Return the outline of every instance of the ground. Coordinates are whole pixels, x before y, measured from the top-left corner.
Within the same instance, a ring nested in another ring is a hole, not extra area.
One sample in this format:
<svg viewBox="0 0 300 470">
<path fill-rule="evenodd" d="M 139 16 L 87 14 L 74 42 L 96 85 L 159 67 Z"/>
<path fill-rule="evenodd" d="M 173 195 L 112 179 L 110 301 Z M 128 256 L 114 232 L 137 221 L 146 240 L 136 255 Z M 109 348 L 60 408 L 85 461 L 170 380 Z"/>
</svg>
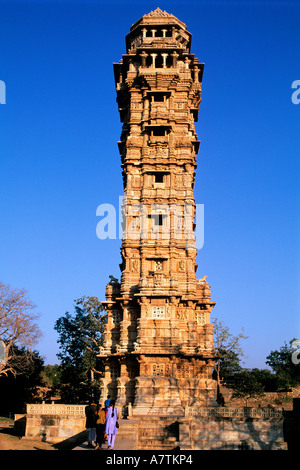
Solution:
<svg viewBox="0 0 300 470">
<path fill-rule="evenodd" d="M 30 440 L 22 438 L 23 432 L 14 428 L 14 420 L 3 417 L 0 417 L 0 451 L 7 450 L 15 450 L 19 451 L 28 450 L 30 451 L 35 450 L 70 450 L 70 444 L 63 444 L 57 445 L 46 442 L 39 440 Z"/>
<path fill-rule="evenodd" d="M 3 450 L 56 450 L 51 444 L 46 442 L 26 440 L 17 435 L 14 430 L 13 425 L 5 421 L 2 425 L 0 421 L 0 451 Z"/>
</svg>

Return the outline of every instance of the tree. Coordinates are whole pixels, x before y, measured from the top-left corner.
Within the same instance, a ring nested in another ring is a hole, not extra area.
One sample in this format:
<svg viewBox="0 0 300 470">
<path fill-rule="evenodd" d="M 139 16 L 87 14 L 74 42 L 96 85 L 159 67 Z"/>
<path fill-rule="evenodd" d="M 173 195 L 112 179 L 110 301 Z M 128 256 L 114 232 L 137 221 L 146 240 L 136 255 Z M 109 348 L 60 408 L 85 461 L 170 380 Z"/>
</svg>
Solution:
<svg viewBox="0 0 300 470">
<path fill-rule="evenodd" d="M 300 384 L 300 364 L 296 363 L 292 360 L 294 351 L 293 344 L 296 340 L 290 340 L 289 347 L 285 341 L 284 345 L 279 350 L 275 350 L 270 352 L 269 356 L 267 356 L 266 364 L 270 366 L 277 376 L 278 382 L 279 387 L 286 389 L 296 386 Z"/>
<path fill-rule="evenodd" d="M 60 366 L 58 364 L 52 365 L 47 365 L 43 366 L 42 375 L 41 373 L 44 384 L 49 388 L 51 388 L 55 389 L 60 384 L 61 380 Z"/>
<path fill-rule="evenodd" d="M 87 297 L 85 296 L 75 301 L 75 314 L 73 316 L 68 312 L 57 320 L 54 327 L 60 336 L 58 341 L 61 352 L 57 355 L 61 362 L 61 382 L 60 391 L 62 399 L 71 403 L 85 400 L 95 385 L 95 375 L 102 372 L 97 356 L 100 347 L 103 343 L 104 326 L 107 320 L 107 315 L 102 304 L 97 297 Z"/>
<path fill-rule="evenodd" d="M 215 373 L 219 390 L 221 377 L 225 379 L 229 377 L 235 373 L 240 371 L 241 367 L 239 363 L 240 357 L 244 355 L 240 343 L 240 339 L 248 339 L 244 334 L 244 329 L 236 336 L 230 333 L 229 327 L 225 326 L 224 323 L 216 318 L 214 318 L 212 322 L 214 326 L 214 349 L 218 358 L 215 364 Z"/>
<path fill-rule="evenodd" d="M 26 403 L 41 401 L 40 394 L 42 388 L 44 384 L 41 374 L 43 367 L 43 360 L 35 350 L 29 362 L 27 359 L 27 352 L 25 348 L 18 348 L 14 346 L 14 355 L 19 357 L 19 364 L 22 364 L 20 374 L 18 371 L 15 375 L 10 372 L 4 375 L 0 376 L 0 412 L 5 415 L 10 412 L 15 413 L 24 413 Z M 22 357 L 26 357 L 22 362 Z"/>
<path fill-rule="evenodd" d="M 276 375 L 269 370 L 267 369 L 261 369 L 255 368 L 251 370 L 251 372 L 255 378 L 256 382 L 261 384 L 265 392 L 275 392 L 278 388 L 278 379 Z"/>
<path fill-rule="evenodd" d="M 221 348 L 218 351 L 218 353 L 220 358 L 219 363 L 219 373 L 220 377 L 226 382 L 230 381 L 233 376 L 238 373 L 242 370 L 240 363 L 240 358 L 238 353 L 232 350 L 227 351 Z"/>
<path fill-rule="evenodd" d="M 233 397 L 242 398 L 246 398 L 246 407 L 247 405 L 247 401 L 248 399 L 260 396 L 264 394 L 264 388 L 262 383 L 258 382 L 257 379 L 256 373 L 250 370 L 244 369 L 237 374 L 236 373 L 236 378 L 233 389 Z"/>
<path fill-rule="evenodd" d="M 27 295 L 27 291 L 23 289 L 12 289 L 11 287 L 0 282 L 0 339 L 4 342 L 5 348 L 5 359 L 4 363 L 0 364 L 0 376 L 3 375 L 13 374 L 15 376 L 22 373 L 34 359 L 36 354 L 34 348 L 41 336 L 41 332 L 36 322 L 40 315 L 34 313 L 35 306 Z M 20 348 L 24 352 L 21 354 L 18 353 Z"/>
</svg>

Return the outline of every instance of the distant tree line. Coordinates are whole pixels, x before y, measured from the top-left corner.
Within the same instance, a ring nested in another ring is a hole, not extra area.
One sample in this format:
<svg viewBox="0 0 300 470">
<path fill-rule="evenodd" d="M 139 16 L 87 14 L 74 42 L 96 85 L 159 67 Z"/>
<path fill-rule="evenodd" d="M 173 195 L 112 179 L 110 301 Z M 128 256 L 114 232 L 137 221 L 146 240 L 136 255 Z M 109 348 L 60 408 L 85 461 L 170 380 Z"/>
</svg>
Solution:
<svg viewBox="0 0 300 470">
<path fill-rule="evenodd" d="M 14 290 L 0 283 L 0 338 L 6 345 L 6 361 L 0 365 L 0 414 L 24 412 L 26 403 L 36 403 L 59 398 L 62 403 L 84 403 L 93 395 L 97 397 L 99 389 L 99 382 L 104 373 L 103 365 L 98 356 L 99 349 L 103 342 L 103 334 L 107 316 L 103 306 L 97 297 L 83 297 L 74 301 L 74 313 L 67 312 L 56 321 L 54 327 L 58 334 L 58 342 L 60 351 L 58 355 L 59 364 L 45 365 L 43 359 L 33 347 L 40 335 L 36 322 L 37 316 L 33 311 L 34 307 L 28 299 L 26 292 Z M 270 369 L 246 369 L 241 366 L 241 359 L 243 355 L 241 340 L 247 339 L 243 331 L 235 337 L 221 321 L 214 319 L 214 342 L 217 359 L 213 373 L 213 377 L 217 380 L 219 393 L 218 398 L 221 405 L 220 386 L 225 384 L 231 388 L 234 396 L 248 398 L 279 390 L 287 390 L 300 384 L 300 366 L 291 360 L 293 351 L 292 342 L 285 344 L 278 350 L 271 351 L 265 360 Z M 13 329 L 14 320 L 19 324 L 18 328 Z M 32 331 L 31 340 L 28 339 L 28 331 Z M 25 335 L 26 321 L 28 329 Z"/>
<path fill-rule="evenodd" d="M 215 339 L 215 349 L 218 356 L 214 371 L 214 376 L 218 382 L 218 385 L 222 384 L 231 388 L 233 397 L 248 399 L 261 396 L 265 393 L 279 391 L 287 391 L 293 387 L 300 385 L 300 365 L 292 360 L 294 350 L 293 347 L 294 339 L 289 342 L 289 346 L 286 342 L 279 350 L 271 351 L 266 360 L 266 364 L 272 369 L 260 369 L 256 368 L 250 369 L 241 367 L 241 359 L 244 355 L 240 344 L 240 339 L 247 339 L 243 331 L 238 336 L 233 336 L 225 325 L 217 319 L 214 319 Z M 223 401 L 221 394 L 219 398 L 221 403 Z"/>
</svg>

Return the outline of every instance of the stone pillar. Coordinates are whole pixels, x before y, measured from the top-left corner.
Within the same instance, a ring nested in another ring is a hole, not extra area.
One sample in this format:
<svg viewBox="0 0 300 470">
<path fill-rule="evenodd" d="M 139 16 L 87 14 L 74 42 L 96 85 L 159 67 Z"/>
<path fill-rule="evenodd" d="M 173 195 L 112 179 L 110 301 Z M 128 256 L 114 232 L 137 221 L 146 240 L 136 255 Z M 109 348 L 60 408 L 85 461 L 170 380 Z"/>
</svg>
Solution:
<svg viewBox="0 0 300 470">
<path fill-rule="evenodd" d="M 145 122 L 149 117 L 149 100 L 147 96 L 147 95 L 144 96 L 143 105 L 144 103 L 143 109 L 143 113 L 142 117 Z"/>
<path fill-rule="evenodd" d="M 163 53 L 161 54 L 163 58 L 163 68 L 166 68 L 166 62 L 168 55 L 167 53 Z"/>
<path fill-rule="evenodd" d="M 171 55 L 173 59 L 173 68 L 176 68 L 177 66 L 177 60 L 179 56 L 179 54 L 175 52 L 174 51 Z"/>
<path fill-rule="evenodd" d="M 194 69 L 194 82 L 197 83 L 199 82 L 199 70 L 198 66 L 195 66 Z"/>
<path fill-rule="evenodd" d="M 128 378 L 127 370 L 125 361 L 121 361 L 120 368 L 120 376 L 117 380 L 117 396 L 116 405 L 120 408 L 122 408 L 126 403 L 126 383 L 127 383 L 129 379 Z"/>
<path fill-rule="evenodd" d="M 120 323 L 120 352 L 128 350 L 127 349 L 129 341 L 128 334 L 128 328 L 129 324 L 128 315 L 128 306 L 129 302 L 124 300 L 123 305 L 123 319 Z"/>
<path fill-rule="evenodd" d="M 142 61 L 141 65 L 143 66 L 141 67 L 146 67 L 146 60 L 148 56 L 148 55 L 144 50 L 140 55 Z"/>
<path fill-rule="evenodd" d="M 152 68 L 155 68 L 155 63 L 157 55 L 156 53 L 152 53 L 150 54 L 152 57 Z"/>
</svg>

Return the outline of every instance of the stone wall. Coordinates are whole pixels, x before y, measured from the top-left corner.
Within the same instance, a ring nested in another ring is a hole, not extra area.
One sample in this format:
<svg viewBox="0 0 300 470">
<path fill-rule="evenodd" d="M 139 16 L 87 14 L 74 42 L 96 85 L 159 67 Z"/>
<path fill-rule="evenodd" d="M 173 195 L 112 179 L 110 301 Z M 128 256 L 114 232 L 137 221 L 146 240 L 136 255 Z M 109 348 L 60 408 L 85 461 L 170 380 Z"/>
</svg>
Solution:
<svg viewBox="0 0 300 470">
<path fill-rule="evenodd" d="M 270 408 L 248 408 L 214 407 L 216 408 L 189 409 L 186 417 L 179 420 L 179 436 L 180 448 L 183 450 L 287 450 L 287 445 L 284 441 L 283 425 L 284 419 L 282 411 Z"/>
<path fill-rule="evenodd" d="M 184 451 L 195 450 L 287 450 L 286 435 L 284 438 L 284 426 L 287 418 L 281 410 L 270 408 L 228 407 L 186 407 L 185 416 L 161 417 L 150 415 L 139 417 L 135 417 L 128 413 L 128 425 L 132 420 L 136 422 L 138 439 L 136 449 L 145 450 L 156 449 L 165 450 L 177 447 Z M 25 439 L 39 439 L 55 443 L 74 439 L 85 430 L 85 405 L 47 405 L 27 405 Z M 290 420 L 288 434 L 293 436 L 300 423 L 293 415 Z"/>
<path fill-rule="evenodd" d="M 67 405 L 37 404 L 28 404 L 27 406 L 25 439 L 39 439 L 50 442 L 57 443 L 68 439 L 72 439 L 76 440 L 76 436 L 85 430 L 85 405 Z"/>
</svg>

